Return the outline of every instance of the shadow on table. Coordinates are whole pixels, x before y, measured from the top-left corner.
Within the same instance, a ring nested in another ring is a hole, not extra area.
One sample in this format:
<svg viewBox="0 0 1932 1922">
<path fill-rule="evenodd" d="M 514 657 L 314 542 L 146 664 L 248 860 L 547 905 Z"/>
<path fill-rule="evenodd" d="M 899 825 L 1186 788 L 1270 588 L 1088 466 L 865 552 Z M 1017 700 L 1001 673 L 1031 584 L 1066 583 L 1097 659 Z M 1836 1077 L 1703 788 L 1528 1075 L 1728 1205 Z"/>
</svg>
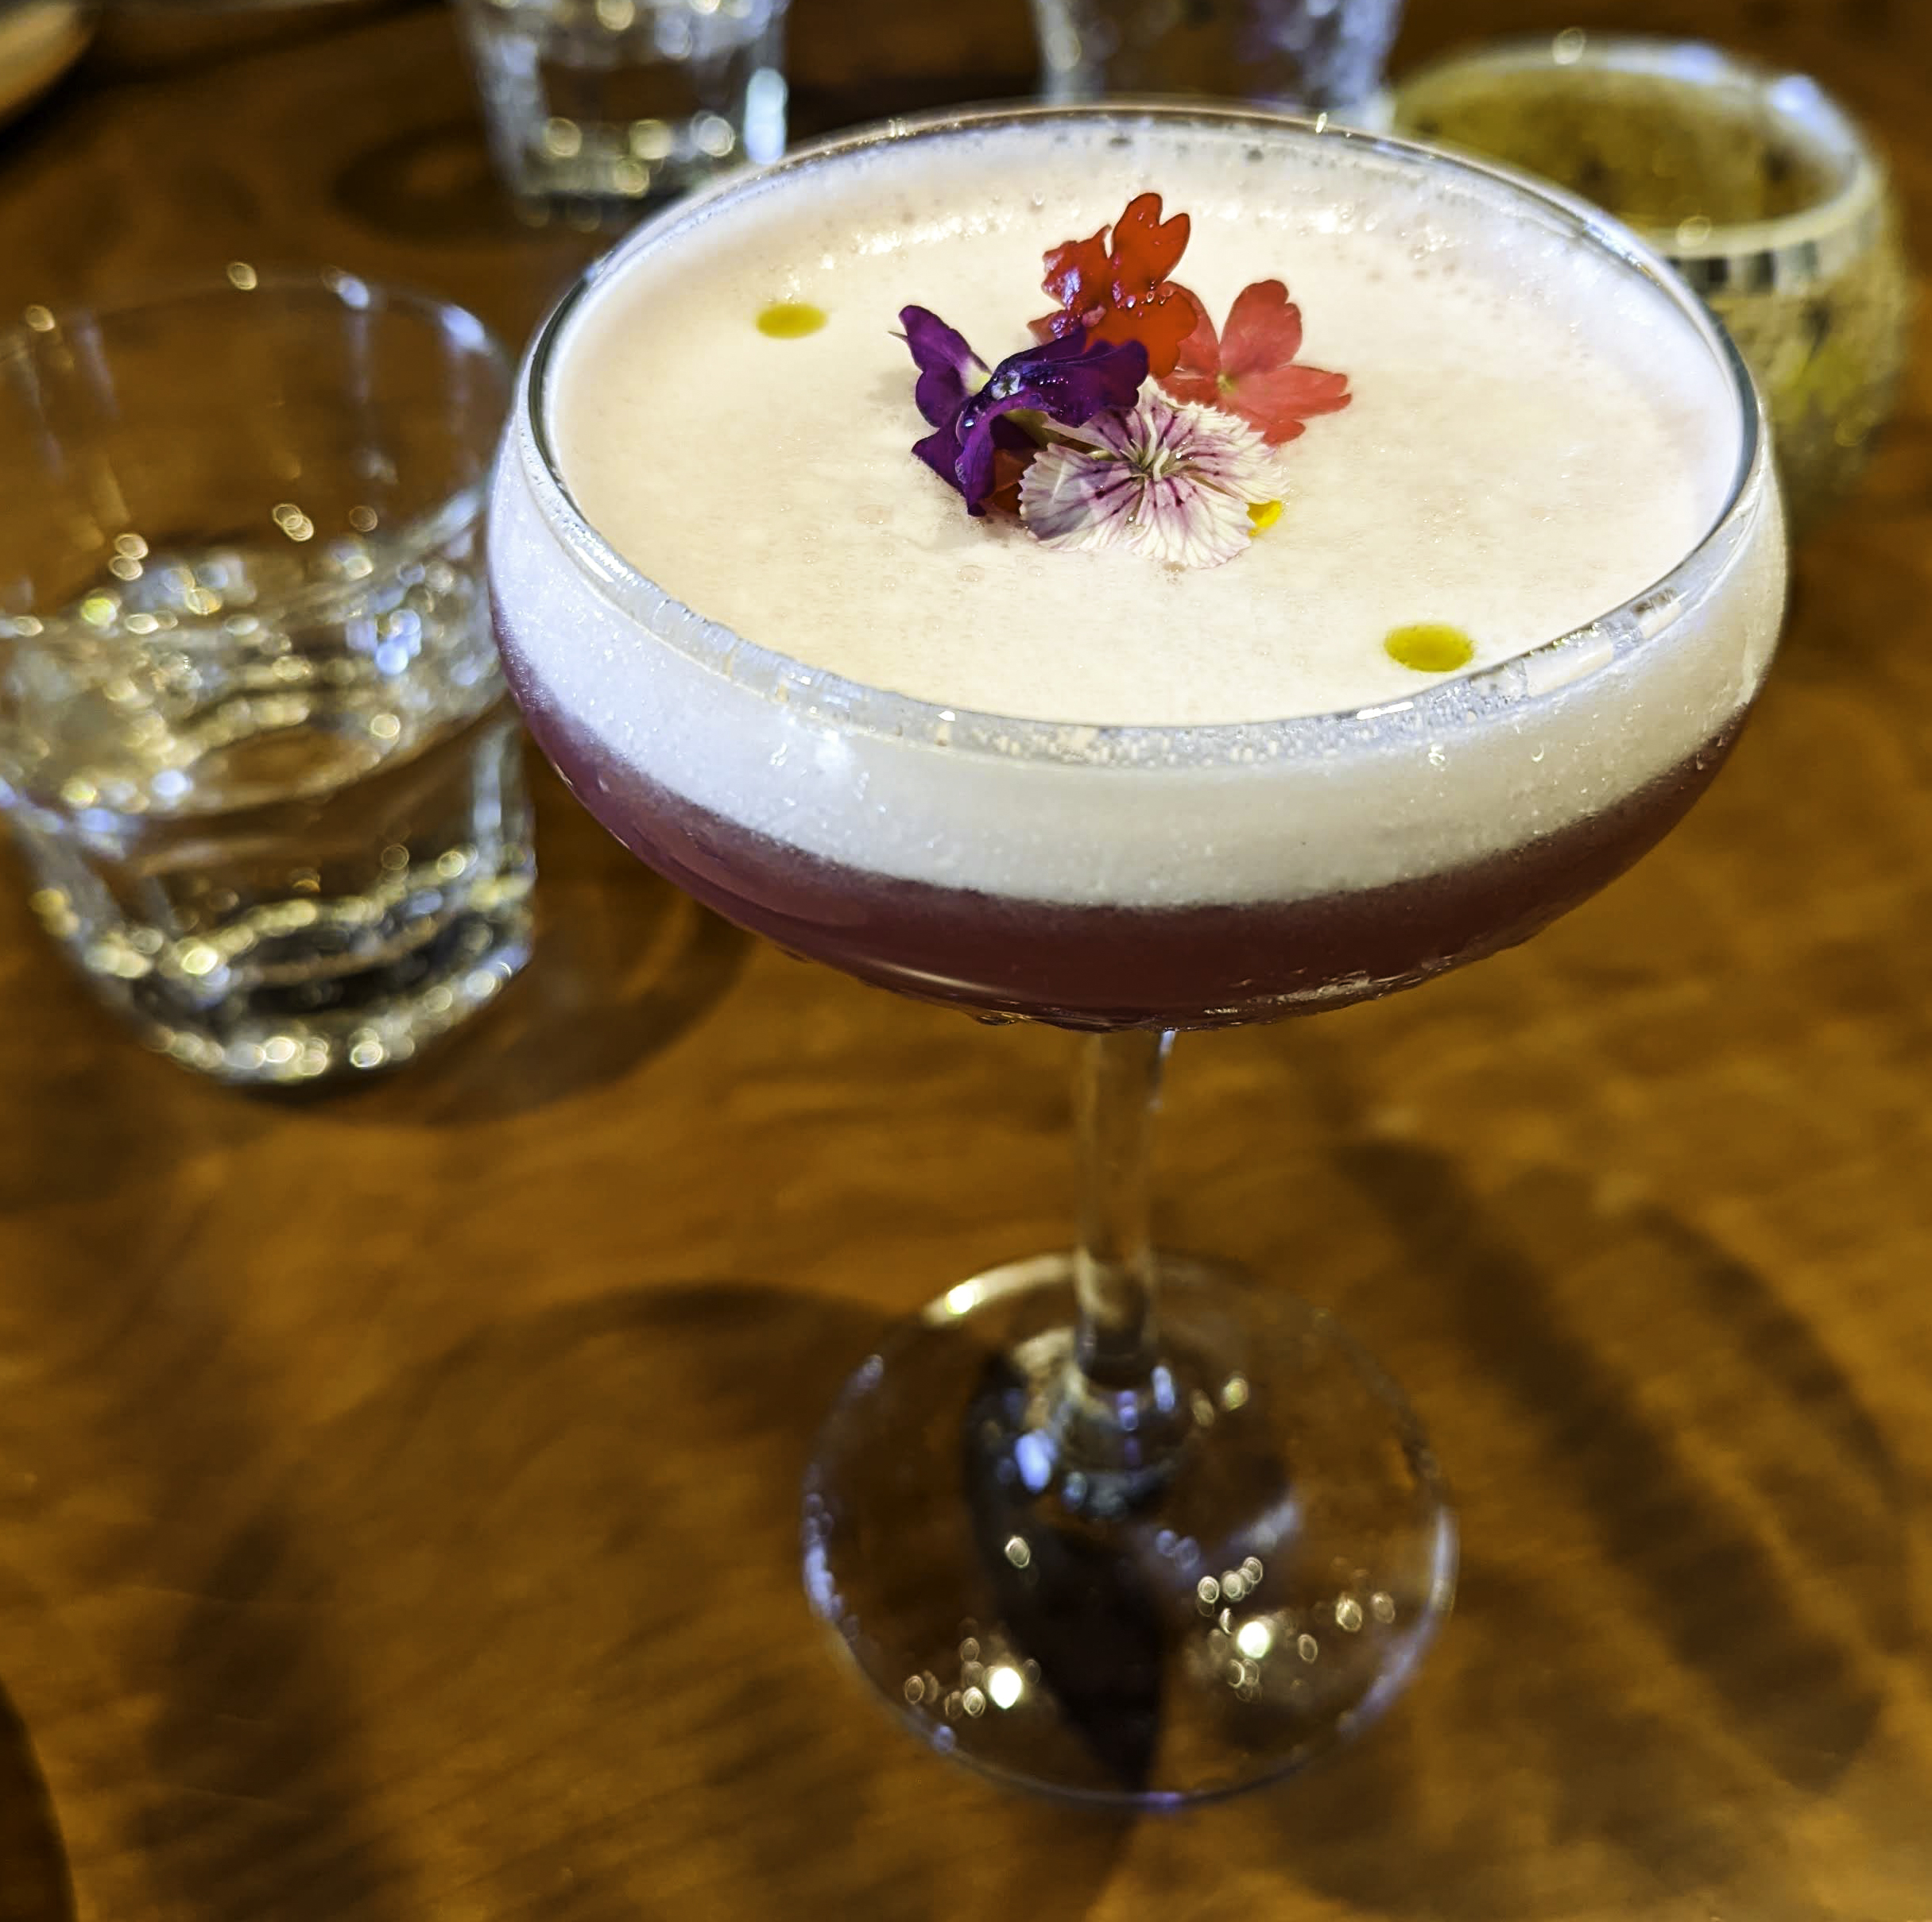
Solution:
<svg viewBox="0 0 1932 1922">
<path fill-rule="evenodd" d="M 1366 1285 L 1384 1327 L 1419 1328 L 1403 1372 L 1456 1368 L 1458 1435 L 1438 1434 L 1464 1513 L 1465 1558 L 1456 1615 L 1409 1702 L 1353 1750 L 1298 1783 L 1264 1819 L 1243 1810 L 1233 1849 L 1370 1912 L 1475 1922 L 1571 1912 L 1693 1890 L 1766 1922 L 1814 1914 L 1787 1873 L 1771 1815 L 1828 1796 L 1875 1734 L 1887 1657 L 1911 1643 L 1907 1549 L 1899 1469 L 1853 1386 L 1810 1329 L 1744 1265 L 1665 1212 L 1605 1213 L 1588 1182 L 1566 1174 L 1529 1173 L 1485 1205 L 1446 1157 L 1412 1145 L 1357 1140 L 1340 1150 L 1341 1170 L 1393 1233 L 1400 1261 Z"/>
<path fill-rule="evenodd" d="M 752 948 L 752 938 L 703 909 L 629 855 L 584 813 L 532 755 L 538 810 L 538 930 L 528 965 L 500 1000 L 419 1062 L 386 1079 L 329 1089 L 296 1098 L 310 1114 L 351 1122 L 378 1110 L 385 1120 L 456 1126 L 517 1115 L 621 1079 L 680 1037 L 727 996 Z"/>
<path fill-rule="evenodd" d="M 141 1331 L 142 1373 L 120 1383 L 111 1446 L 89 1456 L 157 1539 L 140 1606 L 146 1840 L 156 1880 L 200 1922 L 401 1922 L 455 1901 L 552 1922 L 846 1915 L 910 1922 L 1029 1907 L 1080 1914 L 1121 1854 L 1125 1825 L 997 1792 L 917 1749 L 831 1661 L 798 1592 L 796 1499 L 810 1439 L 842 1379 L 877 1337 L 878 1317 L 857 1305 L 746 1282 L 637 1288 L 618 1270 L 602 1292 L 487 1328 L 299 1436 L 199 1384 L 230 1378 L 186 1366 L 203 1336 Z M 1778 1830 L 1833 1792 L 1874 1741 L 1889 1659 L 1913 1637 L 1899 1471 L 1851 1383 L 1760 1277 L 1687 1224 L 1654 1209 L 1607 1212 L 1582 1178 L 1534 1170 L 1481 1197 L 1453 1159 L 1411 1143 L 1345 1139 L 1338 1173 L 1384 1225 L 1394 1251 L 1343 1302 L 1434 1419 L 1462 1506 L 1467 1554 L 1459 1611 L 1409 1698 L 1351 1750 L 1287 1788 L 1135 1834 L 1134 1888 L 1191 1916 L 1225 1881 L 1308 1888 L 1371 1914 L 1490 1922 L 1698 1898 L 1760 1922 L 1815 1922 L 1784 1875 Z M 1877 1835 L 1915 1834 L 1912 1777 L 1866 1768 L 1859 1791 Z M 86 1324 L 59 1384 L 79 1396 L 102 1374 Z"/>
<path fill-rule="evenodd" d="M 480 120 L 472 114 L 428 126 L 416 126 L 385 138 L 355 157 L 336 175 L 331 195 L 339 208 L 385 238 L 435 248 L 516 239 L 531 247 L 540 244 L 519 220 L 494 174 Z M 570 249 L 581 267 L 601 250 L 595 237 L 588 237 Z"/>
<path fill-rule="evenodd" d="M 478 1912 L 574 1922 L 595 1918 L 854 1916 L 916 1922 L 962 1914 L 1084 1913 L 1121 1845 L 1124 1827 L 1005 1796 L 927 1755 L 894 1728 L 832 1657 L 799 1591 L 797 1489 L 811 1439 L 840 1382 L 878 1334 L 877 1318 L 860 1308 L 747 1283 L 619 1291 L 509 1323 L 463 1343 L 315 1434 L 213 1556 L 167 1664 L 169 1698 L 153 1724 L 150 1774 L 180 1789 L 153 1837 L 168 1882 L 205 1922 L 335 1922 L 347 1912 L 376 1922 L 439 1912 L 458 1895 Z"/>
<path fill-rule="evenodd" d="M 250 1094 L 229 1089 L 149 1054 L 123 1022 L 97 1004 L 28 912 L 25 872 L 0 837 L 0 990 L 42 1015 L 0 1038 L 0 1071 L 10 1077 L 18 1109 L 34 1119 L 0 1162 L 0 1215 L 100 1195 L 166 1175 L 186 1156 L 246 1143 L 274 1108 L 298 1108 L 311 1119 L 353 1124 L 366 1116 L 437 1126 L 491 1121 L 622 1079 L 680 1037 L 728 994 L 752 948 L 752 938 L 698 906 L 629 857 L 571 801 L 548 771 L 532 768 L 538 800 L 538 933 L 530 963 L 500 1000 L 409 1066 L 384 1078 Z"/>
<path fill-rule="evenodd" d="M 56 1816 L 50 1802 L 28 1732 L 4 1689 L 0 1689 L 0 1922 L 71 1922 L 75 1912 L 71 1881 Z"/>
<path fill-rule="evenodd" d="M 316 1106 L 314 1112 L 352 1120 L 362 1109 L 361 1092 L 380 1101 L 388 1118 L 460 1126 L 528 1112 L 559 1099 L 618 1081 L 679 1038 L 726 996 L 750 950 L 751 938 L 646 872 L 614 877 L 621 901 L 554 886 L 546 896 L 536 946 L 524 978 L 439 1056 L 424 1061 L 420 1070 Z"/>
</svg>

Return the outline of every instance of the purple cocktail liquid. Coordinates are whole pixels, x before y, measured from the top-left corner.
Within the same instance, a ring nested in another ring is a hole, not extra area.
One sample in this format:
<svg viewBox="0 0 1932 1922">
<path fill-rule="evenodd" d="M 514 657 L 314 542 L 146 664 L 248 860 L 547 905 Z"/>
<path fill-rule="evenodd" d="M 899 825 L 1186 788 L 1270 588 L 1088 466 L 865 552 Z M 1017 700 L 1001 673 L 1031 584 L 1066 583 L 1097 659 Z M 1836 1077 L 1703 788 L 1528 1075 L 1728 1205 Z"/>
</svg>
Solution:
<svg viewBox="0 0 1932 1922">
<path fill-rule="evenodd" d="M 1623 872 L 1669 832 L 1717 774 L 1738 731 L 1734 723 L 1668 772 L 1601 810 L 1475 860 L 1396 882 L 1295 899 L 1215 902 L 1207 872 L 1199 904 L 1152 909 L 1114 904 L 1074 904 L 934 885 L 876 873 L 795 848 L 695 806 L 641 775 L 545 703 L 522 669 L 513 631 L 498 610 L 498 633 L 509 675 L 536 739 L 575 795 L 629 851 L 709 907 L 785 949 L 909 996 L 1080 1029 L 1211 1027 L 1276 1018 L 1375 998 L 1526 940 Z"/>
</svg>

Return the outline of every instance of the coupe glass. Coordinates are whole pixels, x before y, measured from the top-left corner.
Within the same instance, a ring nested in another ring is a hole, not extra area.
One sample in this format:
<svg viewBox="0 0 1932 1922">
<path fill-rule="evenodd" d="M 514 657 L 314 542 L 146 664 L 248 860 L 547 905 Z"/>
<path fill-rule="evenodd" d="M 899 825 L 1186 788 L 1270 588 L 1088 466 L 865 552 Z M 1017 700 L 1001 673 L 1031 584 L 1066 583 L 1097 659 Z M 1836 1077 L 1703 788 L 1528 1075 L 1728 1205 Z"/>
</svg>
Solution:
<svg viewBox="0 0 1932 1922">
<path fill-rule="evenodd" d="M 575 315 L 608 264 L 568 295 L 533 345 L 498 470 L 491 528 L 491 580 L 508 671 L 536 737 L 590 807 L 633 851 L 734 921 L 873 982 L 982 1012 L 1086 1029 L 1077 1091 L 1080 1184 L 1075 1245 L 958 1282 L 861 1362 L 830 1414 L 803 1498 L 804 1580 L 812 1606 L 902 1720 L 936 1746 L 1009 1781 L 1102 1802 L 1171 1803 L 1228 1793 L 1293 1769 L 1365 1723 L 1401 1688 L 1450 1606 L 1458 1554 L 1453 1514 L 1423 1433 L 1388 1376 L 1322 1312 L 1221 1266 L 1156 1255 L 1147 1232 L 1151 1124 L 1171 1031 L 1333 1007 L 1406 986 L 1527 936 L 1601 885 L 1665 833 L 1717 768 L 1770 661 L 1784 591 L 1782 519 L 1752 385 L 1720 328 L 1639 242 L 1582 203 L 1430 150 L 1236 110 L 1131 106 L 993 111 L 863 133 L 788 158 L 788 172 L 877 160 L 882 145 L 1080 120 L 1283 148 L 1322 140 L 1346 165 L 1447 175 L 1455 191 L 1661 288 L 1663 301 L 1709 350 L 1742 451 L 1722 512 L 1667 577 L 1626 605 L 1512 660 L 1384 707 L 1249 725 L 1079 727 L 950 710 L 841 679 L 735 636 L 674 601 L 606 544 L 575 505 L 548 439 L 548 394 Z M 900 848 L 1073 847 L 1134 899 L 1128 850 L 1152 844 L 1202 857 L 1259 852 L 1280 882 L 1266 902 L 1090 908 L 861 872 L 826 851 L 866 836 Z M 625 265 L 686 221 L 731 219 L 741 180 L 670 211 L 613 257 Z M 1339 806 L 1386 824 L 1374 847 L 1341 855 L 1305 826 Z M 1427 853 L 1470 836 L 1493 849 L 1496 822 L 1516 824 L 1500 853 L 1460 861 Z M 776 835 L 728 822 L 704 798 L 738 794 Z"/>
</svg>

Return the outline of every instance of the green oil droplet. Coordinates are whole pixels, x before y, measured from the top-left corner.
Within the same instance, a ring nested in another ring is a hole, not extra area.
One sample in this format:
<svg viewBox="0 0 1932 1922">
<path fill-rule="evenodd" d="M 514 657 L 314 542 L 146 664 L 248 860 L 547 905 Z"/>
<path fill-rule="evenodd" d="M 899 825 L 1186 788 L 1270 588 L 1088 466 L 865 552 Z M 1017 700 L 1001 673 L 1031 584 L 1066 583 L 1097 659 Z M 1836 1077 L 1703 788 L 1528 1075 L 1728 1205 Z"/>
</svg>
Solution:
<svg viewBox="0 0 1932 1922">
<path fill-rule="evenodd" d="M 761 333 L 776 339 L 796 339 L 814 334 L 826 325 L 828 317 L 825 311 L 812 304 L 794 302 L 778 302 L 766 306 L 758 313 L 756 323 Z"/>
<path fill-rule="evenodd" d="M 1384 648 L 1390 657 L 1404 667 L 1426 673 L 1449 673 L 1465 666 L 1473 659 L 1476 650 L 1472 639 L 1461 629 L 1445 624 L 1423 623 L 1401 626 L 1391 630 L 1384 638 Z"/>
</svg>

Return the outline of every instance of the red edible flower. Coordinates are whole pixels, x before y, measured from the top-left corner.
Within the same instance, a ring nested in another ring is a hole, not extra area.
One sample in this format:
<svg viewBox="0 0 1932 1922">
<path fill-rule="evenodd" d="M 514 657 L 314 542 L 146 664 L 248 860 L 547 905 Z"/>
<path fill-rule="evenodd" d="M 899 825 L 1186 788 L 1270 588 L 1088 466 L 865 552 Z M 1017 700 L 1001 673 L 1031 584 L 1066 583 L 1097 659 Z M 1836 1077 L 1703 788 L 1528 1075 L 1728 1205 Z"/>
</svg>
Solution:
<svg viewBox="0 0 1932 1922">
<path fill-rule="evenodd" d="M 1349 404 L 1348 376 L 1294 363 L 1303 338 L 1301 315 L 1282 281 L 1270 280 L 1252 284 L 1237 296 L 1218 339 L 1210 317 L 1195 302 L 1198 324 L 1181 344 L 1172 371 L 1160 381 L 1163 389 L 1175 398 L 1222 408 L 1247 420 L 1270 445 L 1280 445 L 1301 435 L 1307 417 L 1336 412 Z"/>
<path fill-rule="evenodd" d="M 1060 303 L 1059 310 L 1031 323 L 1035 338 L 1045 342 L 1083 327 L 1092 341 L 1110 343 L 1137 341 L 1147 351 L 1151 373 L 1159 377 L 1172 371 L 1182 343 L 1194 329 L 1198 304 L 1186 290 L 1166 277 L 1179 261 L 1190 235 L 1190 220 L 1184 213 L 1163 222 L 1160 195 L 1147 192 L 1132 200 L 1109 232 L 1105 226 L 1087 240 L 1069 242 L 1045 253 L 1044 289 Z"/>
</svg>

